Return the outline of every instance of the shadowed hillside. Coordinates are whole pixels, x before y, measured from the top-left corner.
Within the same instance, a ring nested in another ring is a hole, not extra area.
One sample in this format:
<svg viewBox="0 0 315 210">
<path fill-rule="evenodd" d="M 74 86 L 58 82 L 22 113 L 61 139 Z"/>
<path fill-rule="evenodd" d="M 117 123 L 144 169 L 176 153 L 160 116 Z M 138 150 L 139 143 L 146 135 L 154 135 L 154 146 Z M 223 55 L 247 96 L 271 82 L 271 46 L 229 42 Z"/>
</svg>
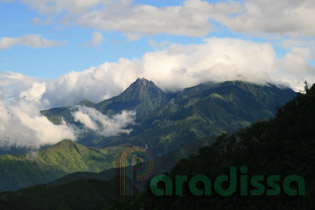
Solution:
<svg viewBox="0 0 315 210">
<path fill-rule="evenodd" d="M 228 174 L 228 170 L 230 166 L 237 166 L 238 168 L 245 165 L 248 169 L 248 178 L 257 175 L 263 175 L 266 177 L 273 175 L 280 175 L 280 179 L 277 183 L 281 184 L 286 176 L 293 174 L 297 174 L 305 180 L 306 186 L 305 196 L 290 197 L 281 189 L 280 194 L 276 196 L 266 196 L 266 191 L 260 196 L 240 196 L 239 188 L 232 196 L 224 197 L 220 196 L 214 192 L 210 197 L 206 196 L 196 197 L 189 192 L 187 184 L 184 184 L 184 193 L 183 197 L 178 196 L 162 197 L 156 197 L 149 190 L 136 196 L 117 203 L 112 207 L 107 209 L 127 209 L 135 210 L 140 208 L 147 209 L 193 209 L 197 210 L 204 209 L 243 209 L 301 209 L 310 210 L 315 208 L 314 198 L 315 194 L 315 175 L 314 177 L 315 152 L 315 85 L 304 95 L 300 94 L 295 98 L 279 109 L 275 118 L 264 122 L 260 122 L 253 124 L 250 128 L 242 129 L 230 135 L 222 135 L 210 146 L 201 148 L 199 153 L 181 161 L 174 167 L 169 175 L 174 181 L 175 175 L 186 175 L 189 177 L 200 174 L 213 178 L 223 174 Z M 252 185 L 248 185 L 248 190 L 255 189 Z M 265 184 L 266 190 L 272 189 Z M 297 185 L 291 186 L 292 189 L 296 189 Z"/>
</svg>

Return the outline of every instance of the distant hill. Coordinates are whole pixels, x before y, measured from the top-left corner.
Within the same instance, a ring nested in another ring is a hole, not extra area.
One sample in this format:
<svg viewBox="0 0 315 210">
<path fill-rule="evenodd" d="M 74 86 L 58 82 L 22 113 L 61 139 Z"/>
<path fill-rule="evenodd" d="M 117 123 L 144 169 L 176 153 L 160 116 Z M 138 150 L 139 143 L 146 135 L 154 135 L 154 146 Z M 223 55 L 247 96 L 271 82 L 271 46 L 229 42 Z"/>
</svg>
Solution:
<svg viewBox="0 0 315 210">
<path fill-rule="evenodd" d="M 209 137 L 198 140 L 197 140 L 192 143 L 170 152 L 160 157 L 155 160 L 155 168 L 152 175 L 159 174 L 169 172 L 173 166 L 175 166 L 180 159 L 187 158 L 191 155 L 198 152 L 200 148 L 207 145 L 211 145 L 215 139 L 215 137 Z M 50 185 L 58 185 L 63 184 L 77 180 L 86 179 L 109 180 L 116 176 L 120 176 L 120 168 L 110 168 L 112 169 L 107 169 L 99 173 L 85 172 L 78 172 L 69 174 L 62 177 L 48 184 Z M 149 182 L 137 182 L 134 180 L 135 184 L 139 190 L 144 190 L 148 183 Z M 142 166 L 140 164 L 133 167 L 134 172 L 138 167 Z"/>
<path fill-rule="evenodd" d="M 52 185 L 61 184 L 80 179 L 88 179 L 109 180 L 116 176 L 120 176 L 119 162 L 119 158 L 125 147 L 108 147 L 103 149 L 89 148 L 69 140 L 65 140 L 51 147 L 35 153 L 29 153 L 25 155 L 4 155 L 0 156 L 0 191 L 14 190 L 33 186 L 39 184 L 51 183 Z M 167 172 L 182 158 L 186 158 L 191 154 L 197 152 L 199 148 L 205 145 L 209 145 L 213 142 L 214 138 L 203 138 L 176 150 L 168 153 L 157 159 L 155 173 Z M 144 186 L 143 183 L 138 183 L 141 190 Z"/>
<path fill-rule="evenodd" d="M 102 149 L 88 148 L 84 146 L 68 140 L 65 140 L 51 147 L 35 153 L 30 153 L 22 155 L 0 155 L 0 191 L 13 190 L 32 186 L 38 184 L 47 183 L 67 174 L 81 171 L 100 172 L 106 169 L 117 167 L 116 163 L 121 153 L 126 148 L 122 147 L 110 147 Z"/>
</svg>

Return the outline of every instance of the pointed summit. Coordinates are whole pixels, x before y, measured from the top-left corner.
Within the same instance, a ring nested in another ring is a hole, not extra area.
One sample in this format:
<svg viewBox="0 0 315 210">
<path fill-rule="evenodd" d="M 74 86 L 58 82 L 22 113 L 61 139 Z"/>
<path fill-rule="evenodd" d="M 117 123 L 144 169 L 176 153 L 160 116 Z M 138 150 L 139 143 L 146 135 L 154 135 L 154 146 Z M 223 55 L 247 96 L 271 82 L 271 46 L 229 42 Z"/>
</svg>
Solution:
<svg viewBox="0 0 315 210">
<path fill-rule="evenodd" d="M 108 114 L 120 112 L 123 110 L 135 110 L 138 116 L 145 114 L 150 113 L 158 108 L 164 104 L 168 99 L 168 95 L 164 92 L 151 81 L 144 78 L 138 78 L 135 82 L 130 85 L 126 90 L 119 95 L 108 100 L 102 101 L 95 106 L 103 113 Z"/>
<path fill-rule="evenodd" d="M 145 78 L 139 78 L 133 83 L 137 83 L 137 84 L 145 86 L 146 85 L 150 83 L 154 84 L 155 85 L 152 81 L 148 80 Z"/>
<path fill-rule="evenodd" d="M 164 92 L 151 81 L 148 80 L 144 78 L 138 78 L 135 82 L 130 85 L 119 97 L 125 97 L 129 99 L 134 99 L 138 98 L 139 100 L 143 99 L 148 96 L 148 97 L 152 97 L 157 96 L 161 94 L 164 94 Z"/>
</svg>

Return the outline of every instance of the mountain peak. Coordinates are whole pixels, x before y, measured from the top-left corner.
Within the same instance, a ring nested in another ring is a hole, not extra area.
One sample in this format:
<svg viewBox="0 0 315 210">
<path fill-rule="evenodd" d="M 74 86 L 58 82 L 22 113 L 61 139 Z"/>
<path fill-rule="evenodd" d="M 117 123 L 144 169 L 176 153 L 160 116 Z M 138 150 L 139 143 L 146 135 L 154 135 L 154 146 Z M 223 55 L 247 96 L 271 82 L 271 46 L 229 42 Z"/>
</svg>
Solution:
<svg viewBox="0 0 315 210">
<path fill-rule="evenodd" d="M 151 82 L 151 81 L 143 77 L 141 78 L 136 78 L 138 79 L 134 82 L 138 82 L 139 83 L 140 82 L 146 84 L 144 83 L 150 82 Z"/>
<path fill-rule="evenodd" d="M 137 86 L 138 87 L 151 87 L 160 89 L 155 85 L 155 83 L 145 78 L 138 78 L 135 82 L 130 85 L 129 87 Z"/>
<path fill-rule="evenodd" d="M 168 101 L 168 94 L 165 93 L 151 81 L 144 78 L 139 78 L 134 82 L 124 91 L 119 95 L 110 99 L 100 102 L 95 107 L 103 113 L 108 113 L 106 114 L 114 113 L 118 113 L 124 110 L 132 110 L 136 111 L 136 116 L 141 116 L 144 114 L 150 113 L 158 108 Z"/>
<path fill-rule="evenodd" d="M 120 96 L 129 98 L 130 99 L 135 99 L 141 101 L 148 97 L 152 99 L 153 99 L 157 96 L 165 94 L 164 92 L 151 81 L 144 78 L 138 78 L 135 82 L 130 85 Z"/>
<path fill-rule="evenodd" d="M 74 148 L 79 146 L 82 147 L 80 146 L 84 147 L 81 145 L 79 145 L 75 142 L 71 140 L 66 140 L 68 139 L 64 140 L 63 140 L 53 146 L 46 149 L 47 150 L 56 150 L 56 149 L 58 150 L 63 149 L 63 150 L 65 149 Z"/>
</svg>

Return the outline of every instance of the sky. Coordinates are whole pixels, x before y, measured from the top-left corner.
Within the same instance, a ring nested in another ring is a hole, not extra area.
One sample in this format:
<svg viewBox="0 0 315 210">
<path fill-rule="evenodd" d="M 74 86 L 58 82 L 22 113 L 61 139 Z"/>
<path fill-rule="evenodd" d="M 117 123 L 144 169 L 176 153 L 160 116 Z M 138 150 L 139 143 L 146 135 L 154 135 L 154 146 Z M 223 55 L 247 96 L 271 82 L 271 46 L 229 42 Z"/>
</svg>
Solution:
<svg viewBox="0 0 315 210">
<path fill-rule="evenodd" d="M 62 138 L 75 139 L 76 131 L 65 124 L 58 126 L 53 125 L 39 114 L 40 110 L 63 105 L 74 105 L 84 99 L 96 102 L 112 97 L 120 93 L 139 77 L 144 77 L 154 82 L 165 91 L 174 91 L 209 81 L 243 80 L 260 84 L 270 83 L 288 86 L 297 91 L 303 90 L 305 80 L 311 84 L 315 82 L 315 0 L 212 0 L 186 0 L 182 1 L 150 0 L 0 0 L 0 113 L 2 117 L 0 121 L 0 146 L 6 144 L 31 145 L 36 138 L 36 145 L 59 142 Z M 93 119 L 104 123 L 105 116 L 96 116 L 93 111 L 79 109 L 82 113 L 73 113 L 91 127 Z M 117 128 L 115 134 L 126 131 L 122 129 L 126 124 L 117 125 L 118 120 L 111 120 L 112 125 Z M 23 143 L 19 139 L 19 132 L 14 136 L 8 134 L 10 129 L 23 133 Z M 132 112 L 117 117 L 125 116 L 126 122 L 132 123 Z M 46 132 L 47 128 L 61 135 L 53 138 Z M 33 128 L 28 124 L 47 125 Z"/>
</svg>

